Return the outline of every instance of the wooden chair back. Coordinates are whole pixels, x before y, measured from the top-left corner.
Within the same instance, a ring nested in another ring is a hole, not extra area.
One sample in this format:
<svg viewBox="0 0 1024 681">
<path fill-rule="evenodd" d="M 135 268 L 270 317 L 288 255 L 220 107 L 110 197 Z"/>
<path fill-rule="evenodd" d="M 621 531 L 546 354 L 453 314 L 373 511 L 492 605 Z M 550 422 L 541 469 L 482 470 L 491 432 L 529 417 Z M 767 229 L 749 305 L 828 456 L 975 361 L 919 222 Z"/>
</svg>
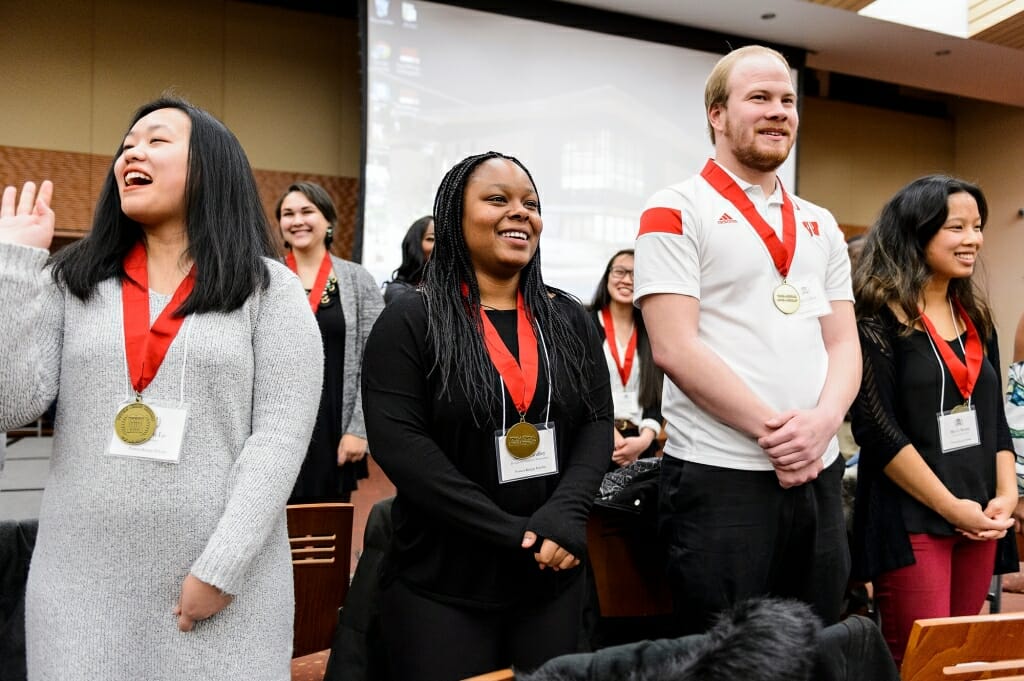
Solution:
<svg viewBox="0 0 1024 681">
<path fill-rule="evenodd" d="M 331 647 L 339 609 L 343 604 L 350 584 L 351 550 L 354 506 L 348 503 L 287 505 L 287 520 L 293 567 L 295 598 L 295 625 L 293 645 L 293 657 L 300 657 Z"/>
<path fill-rule="evenodd" d="M 914 623 L 901 668 L 901 678 L 905 681 L 931 681 L 947 679 L 951 681 L 973 681 L 979 679 L 1007 679 L 1024 674 L 1024 612 L 918 620 Z"/>
</svg>

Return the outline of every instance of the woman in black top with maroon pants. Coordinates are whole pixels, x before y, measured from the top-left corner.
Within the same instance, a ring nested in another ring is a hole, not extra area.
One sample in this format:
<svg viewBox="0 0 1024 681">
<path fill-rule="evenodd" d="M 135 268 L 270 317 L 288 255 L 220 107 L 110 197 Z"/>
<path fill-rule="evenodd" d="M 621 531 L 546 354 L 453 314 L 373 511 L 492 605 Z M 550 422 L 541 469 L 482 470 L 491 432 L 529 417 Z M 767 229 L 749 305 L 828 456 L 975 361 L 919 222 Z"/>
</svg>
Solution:
<svg viewBox="0 0 1024 681">
<path fill-rule="evenodd" d="M 368 340 L 363 371 L 363 396 L 369 440 L 379 464 L 398 488 L 393 510 L 394 535 L 382 571 L 382 626 L 393 678 L 448 681 L 508 666 L 531 668 L 557 655 L 575 651 L 585 582 L 580 564 L 586 553 L 586 519 L 613 443 L 609 384 L 598 338 L 582 307 L 567 295 L 542 284 L 538 246 L 542 225 L 539 200 L 531 177 L 517 160 L 492 152 L 460 161 L 443 179 L 435 203 L 435 247 L 420 291 L 395 300 L 382 314 Z"/>
<path fill-rule="evenodd" d="M 978 187 L 946 176 L 928 176 L 912 182 L 887 203 L 869 236 L 853 280 L 864 363 L 862 386 L 853 410 L 853 431 L 861 447 L 854 525 L 854 577 L 872 581 L 883 632 L 897 663 L 901 662 L 914 619 L 979 614 L 995 567 L 997 550 L 1016 571 L 1016 548 L 1008 534 L 1017 500 L 1012 445 L 1003 410 L 997 339 L 988 308 L 971 281 L 988 207 Z"/>
</svg>

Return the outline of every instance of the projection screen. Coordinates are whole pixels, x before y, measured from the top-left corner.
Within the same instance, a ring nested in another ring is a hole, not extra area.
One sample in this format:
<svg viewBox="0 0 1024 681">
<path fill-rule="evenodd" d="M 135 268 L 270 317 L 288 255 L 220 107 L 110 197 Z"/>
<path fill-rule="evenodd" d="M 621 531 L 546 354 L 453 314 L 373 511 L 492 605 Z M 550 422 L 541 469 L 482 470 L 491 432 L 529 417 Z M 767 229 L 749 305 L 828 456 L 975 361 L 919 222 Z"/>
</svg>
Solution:
<svg viewBox="0 0 1024 681">
<path fill-rule="evenodd" d="M 423 1 L 366 0 L 366 130 L 362 213 L 361 260 L 379 282 L 386 281 L 401 261 L 400 243 L 412 221 L 431 212 L 437 185 L 448 167 L 468 155 L 492 149 L 518 157 L 532 172 L 540 194 L 544 224 L 541 249 L 545 280 L 588 301 L 611 253 L 633 244 L 643 203 L 655 190 L 696 173 L 713 151 L 707 134 L 703 101 L 704 82 L 718 54 Z M 785 187 L 794 189 L 794 153 L 780 171 Z"/>
</svg>

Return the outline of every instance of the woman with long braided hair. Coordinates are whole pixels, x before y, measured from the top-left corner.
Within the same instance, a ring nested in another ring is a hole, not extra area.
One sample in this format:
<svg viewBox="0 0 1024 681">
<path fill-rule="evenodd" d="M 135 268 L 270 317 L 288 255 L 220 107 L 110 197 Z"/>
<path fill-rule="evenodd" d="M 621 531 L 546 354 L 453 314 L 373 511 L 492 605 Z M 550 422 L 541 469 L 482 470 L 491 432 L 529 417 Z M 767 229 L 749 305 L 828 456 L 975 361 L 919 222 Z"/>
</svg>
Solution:
<svg viewBox="0 0 1024 681">
<path fill-rule="evenodd" d="M 586 519 L 612 447 L 610 389 L 598 336 L 581 305 L 567 294 L 543 284 L 538 244 L 542 228 L 540 202 L 531 175 L 518 160 L 492 151 L 459 161 L 444 177 L 434 202 L 436 244 L 419 291 L 396 300 L 382 314 L 367 343 L 362 379 L 368 437 L 380 464 L 398 490 L 393 509 L 394 533 L 382 576 L 382 625 L 393 677 L 448 681 L 511 665 L 527 669 L 576 648 L 584 583 L 580 562 L 586 555 Z"/>
</svg>

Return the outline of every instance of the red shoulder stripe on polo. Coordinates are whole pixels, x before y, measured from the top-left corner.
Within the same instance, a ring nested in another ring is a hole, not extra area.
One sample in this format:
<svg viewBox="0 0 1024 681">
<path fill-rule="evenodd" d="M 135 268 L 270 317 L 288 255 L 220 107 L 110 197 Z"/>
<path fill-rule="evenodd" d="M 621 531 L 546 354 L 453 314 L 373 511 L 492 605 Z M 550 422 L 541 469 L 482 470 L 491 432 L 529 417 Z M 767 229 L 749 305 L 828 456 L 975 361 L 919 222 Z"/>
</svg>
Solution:
<svg viewBox="0 0 1024 681">
<path fill-rule="evenodd" d="M 681 214 L 680 210 L 664 207 L 653 207 L 644 211 L 641 216 L 638 237 L 648 233 L 665 233 L 682 235 L 683 229 Z"/>
</svg>

